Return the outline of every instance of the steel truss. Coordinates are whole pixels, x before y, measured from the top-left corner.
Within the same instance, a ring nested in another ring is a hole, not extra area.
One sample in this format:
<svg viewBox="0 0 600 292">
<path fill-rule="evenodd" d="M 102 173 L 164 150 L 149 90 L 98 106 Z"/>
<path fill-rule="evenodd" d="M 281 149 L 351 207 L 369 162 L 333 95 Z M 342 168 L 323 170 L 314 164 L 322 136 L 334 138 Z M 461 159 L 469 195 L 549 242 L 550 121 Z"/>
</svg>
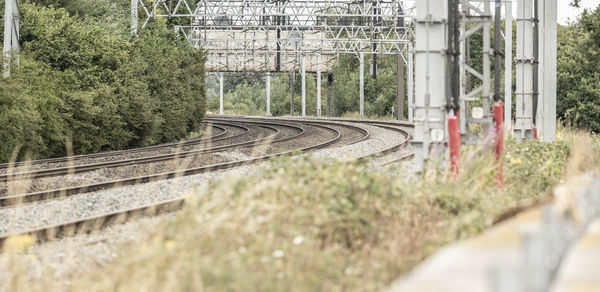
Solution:
<svg viewBox="0 0 600 292">
<path fill-rule="evenodd" d="M 475 144 L 479 142 L 479 138 L 471 132 L 469 125 L 476 124 L 482 124 L 483 128 L 487 128 L 491 125 L 492 121 L 490 114 L 490 101 L 492 100 L 491 85 L 491 57 L 495 55 L 491 45 L 491 27 L 492 17 L 490 1 L 483 1 L 461 0 L 460 53 L 460 129 L 464 142 L 470 144 Z M 470 40 L 479 32 L 482 39 L 482 46 L 481 55 L 475 56 L 471 55 L 472 52 Z M 482 58 L 482 67 L 480 71 L 470 66 L 470 58 Z"/>
<path fill-rule="evenodd" d="M 185 24 L 175 26 L 176 31 L 186 36 L 192 45 L 204 48 L 208 54 L 207 71 L 252 71 L 265 72 L 301 70 L 301 64 L 304 59 L 306 72 L 317 72 L 317 60 L 321 59 L 321 70 L 326 71 L 334 65 L 339 54 L 372 54 L 391 55 L 402 54 L 403 62 L 408 63 L 407 43 L 411 42 L 412 36 L 411 24 L 414 11 L 414 0 L 279 0 L 235 0 L 225 1 L 203 0 L 199 1 L 187 0 L 160 0 L 152 2 L 141 0 L 133 0 L 145 14 L 145 20 L 141 27 L 145 28 L 152 19 L 161 17 L 173 19 L 181 19 Z"/>
</svg>

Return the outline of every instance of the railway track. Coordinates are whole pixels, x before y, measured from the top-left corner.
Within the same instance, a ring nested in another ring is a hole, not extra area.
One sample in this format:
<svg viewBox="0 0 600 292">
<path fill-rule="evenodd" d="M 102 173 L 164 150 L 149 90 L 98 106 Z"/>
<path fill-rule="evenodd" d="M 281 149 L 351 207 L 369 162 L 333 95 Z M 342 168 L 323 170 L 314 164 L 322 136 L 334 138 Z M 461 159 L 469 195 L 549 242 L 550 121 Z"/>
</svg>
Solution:
<svg viewBox="0 0 600 292">
<path fill-rule="evenodd" d="M 406 129 L 411 125 L 398 123 L 376 121 L 336 120 L 306 120 L 278 118 L 268 119 L 245 117 L 215 117 L 209 116 L 206 120 L 207 124 L 216 129 L 217 133 L 186 142 L 173 143 L 131 150 L 77 156 L 73 158 L 61 158 L 9 165 L 1 165 L 0 169 L 4 169 L 4 174 L 0 175 L 0 182 L 8 183 L 12 177 L 18 180 L 52 178 L 61 179 L 62 176 L 71 176 L 101 169 L 105 170 L 168 161 L 182 161 L 188 158 L 204 154 L 230 150 L 242 150 L 249 151 L 262 146 L 266 149 L 264 155 L 257 155 L 246 159 L 193 167 L 181 164 L 179 168 L 145 175 L 129 177 L 97 183 L 0 196 L 0 209 L 5 209 L 25 206 L 31 204 L 63 199 L 80 194 L 127 186 L 142 184 L 168 179 L 228 169 L 269 160 L 274 157 L 303 153 L 320 149 L 354 144 L 369 139 L 370 132 L 359 125 L 372 125 L 402 134 L 405 138 L 402 142 L 377 153 L 357 158 L 362 159 L 389 154 L 405 146 L 410 141 L 411 135 Z M 147 204 L 136 208 L 78 219 L 73 221 L 20 231 L 0 236 L 0 247 L 10 236 L 26 234 L 34 235 L 38 243 L 59 237 L 92 232 L 93 230 L 141 216 L 150 216 L 180 208 L 184 202 L 183 198 L 164 202 Z M 46 166 L 36 170 L 28 171 L 10 172 L 12 167 L 20 170 L 31 165 L 41 166 L 48 163 L 58 166 L 54 168 Z M 98 159 L 97 163 L 83 163 L 69 167 L 63 167 L 71 159 L 84 162 L 88 159 Z M 175 153 L 148 155 L 167 150 L 172 153 L 176 149 Z M 195 150 L 180 151 L 183 147 L 191 147 Z M 238 133 L 227 133 L 236 128 Z M 141 155 L 131 159 L 130 155 Z M 221 145 L 214 146 L 215 141 Z M 113 156 L 124 157 L 120 159 Z"/>
</svg>

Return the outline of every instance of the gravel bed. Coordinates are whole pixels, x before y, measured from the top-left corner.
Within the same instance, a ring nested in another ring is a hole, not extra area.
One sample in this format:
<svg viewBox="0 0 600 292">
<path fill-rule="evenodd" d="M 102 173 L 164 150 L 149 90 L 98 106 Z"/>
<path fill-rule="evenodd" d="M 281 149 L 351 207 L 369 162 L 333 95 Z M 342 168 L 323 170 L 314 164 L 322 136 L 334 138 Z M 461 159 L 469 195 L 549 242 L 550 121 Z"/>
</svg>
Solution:
<svg viewBox="0 0 600 292">
<path fill-rule="evenodd" d="M 25 230 L 68 221 L 74 218 L 82 218 L 117 211 L 121 209 L 132 208 L 176 198 L 182 194 L 194 191 L 194 187 L 224 177 L 237 174 L 247 175 L 250 171 L 254 171 L 261 165 L 268 165 L 268 162 L 263 164 L 244 166 L 219 172 L 208 173 L 139 185 L 92 193 L 78 195 L 60 200 L 47 202 L 14 208 L 0 210 L 0 234 L 5 234 L 20 230 Z M 372 154 L 387 148 L 403 140 L 396 133 L 373 126 L 360 126 L 370 131 L 372 137 L 365 141 L 337 148 L 320 150 L 311 154 L 316 158 L 321 158 L 346 160 L 361 156 Z M 240 156 L 235 151 L 232 156 Z M 31 218 L 38 218 L 32 221 Z"/>
<path fill-rule="evenodd" d="M 259 174 L 262 168 L 270 167 L 269 162 L 243 166 L 223 171 L 203 174 L 111 190 L 79 195 L 61 200 L 8 209 L 0 210 L 0 235 L 33 228 L 37 228 L 52 224 L 58 224 L 78 218 L 93 216 L 129 208 L 140 207 L 147 204 L 178 198 L 185 194 L 192 193 L 202 194 L 204 189 L 212 182 L 235 177 L 246 177 Z M 117 258 L 120 244 L 134 244 L 148 239 L 148 232 L 159 220 L 164 220 L 165 216 L 137 220 L 124 225 L 115 226 L 92 235 L 82 235 L 30 248 L 24 256 L 34 256 L 40 269 L 31 271 L 33 276 L 45 274 L 39 270 L 49 266 L 58 268 L 54 275 L 57 280 L 66 281 L 90 267 L 100 266 Z M 316 159 L 329 159 L 347 160 L 376 153 L 401 142 L 405 138 L 395 132 L 374 126 L 358 125 L 370 132 L 370 139 L 336 148 L 320 150 L 309 154 Z M 246 153 L 238 151 L 214 153 L 229 159 L 246 157 Z M 5 256 L 0 256 L 0 265 L 6 266 Z"/>
<path fill-rule="evenodd" d="M 49 177 L 32 180 L 16 180 L 5 183 L 0 183 L 0 195 L 10 194 L 11 195 L 55 189 L 87 185 L 116 180 L 124 178 L 135 177 L 153 174 L 157 174 L 186 168 L 199 167 L 233 161 L 222 156 L 216 156 L 212 154 L 202 154 L 175 161 L 167 161 L 139 164 L 123 166 L 111 168 L 104 168 L 92 171 L 70 175 Z M 274 134 L 273 130 L 255 126 L 252 136 L 245 135 L 235 139 L 245 139 L 240 141 L 228 141 L 228 143 L 242 143 L 254 139 Z M 299 131 L 290 129 L 286 127 L 281 127 L 280 132 L 284 138 L 289 135 L 300 133 Z"/>
<path fill-rule="evenodd" d="M 32 161 L 28 162 L 24 165 L 10 168 L 0 168 L 0 175 L 6 174 L 8 169 L 10 173 L 16 173 L 64 167 L 70 167 L 95 163 L 143 157 L 158 155 L 162 151 L 174 149 L 176 150 L 181 149 L 182 145 L 191 145 L 196 146 L 205 144 L 208 140 L 219 139 L 233 135 L 238 132 L 241 133 L 242 129 L 230 126 L 221 126 L 227 130 L 224 136 L 216 137 L 225 131 L 218 128 L 210 126 L 205 126 L 202 135 L 193 139 L 176 143 L 161 144 L 142 148 L 119 151 L 114 151 L 94 153 L 87 155 L 76 156 L 67 161 L 61 159 L 56 161 Z"/>
<path fill-rule="evenodd" d="M 69 285 L 81 275 L 91 272 L 95 268 L 100 267 L 116 259 L 123 251 L 115 247 L 151 240 L 149 231 L 153 230 L 159 223 L 176 218 L 174 214 L 164 214 L 159 216 L 142 218 L 120 225 L 111 226 L 98 232 L 87 235 L 70 237 L 36 246 L 22 254 L 0 254 L 0 267 L 13 267 L 13 263 L 20 257 L 26 257 L 28 263 L 26 275 L 28 282 L 34 282 L 38 279 L 54 279 L 64 285 Z M 11 269 L 0 269 L 0 279 L 6 279 Z"/>
</svg>

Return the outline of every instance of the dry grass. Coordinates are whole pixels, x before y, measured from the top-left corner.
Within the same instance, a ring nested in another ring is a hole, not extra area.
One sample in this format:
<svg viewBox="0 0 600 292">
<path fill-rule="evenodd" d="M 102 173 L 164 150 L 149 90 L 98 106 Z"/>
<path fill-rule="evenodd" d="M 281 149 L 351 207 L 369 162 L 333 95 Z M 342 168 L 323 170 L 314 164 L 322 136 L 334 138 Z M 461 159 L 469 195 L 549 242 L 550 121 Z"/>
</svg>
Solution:
<svg viewBox="0 0 600 292">
<path fill-rule="evenodd" d="M 502 214 L 515 207 L 530 205 L 546 197 L 549 189 L 564 180 L 566 172 L 586 171 L 600 166 L 599 153 L 600 139 L 583 134 L 566 132 L 558 143 L 546 144 L 533 141 L 519 144 L 508 141 L 505 172 L 506 184 L 501 189 L 496 186 L 495 162 L 486 155 L 465 156 L 461 176 L 454 181 L 444 168 L 433 167 L 418 180 L 401 171 L 398 177 L 371 171 L 363 164 L 323 163 L 285 159 L 274 161 L 273 166 L 259 177 L 241 178 L 225 181 L 213 186 L 209 190 L 190 197 L 188 207 L 173 220 L 167 221 L 151 232 L 150 239 L 135 246 L 124 246 L 124 254 L 113 263 L 84 274 L 69 286 L 49 278 L 32 286 L 20 271 L 27 271 L 27 259 L 15 260 L 13 276 L 0 284 L 0 288 L 9 291 L 41 290 L 100 291 L 372 291 L 381 289 L 410 269 L 444 244 L 472 236 L 486 229 Z M 576 153 L 569 168 L 566 163 L 571 152 Z M 583 150 L 571 151 L 574 145 Z"/>
</svg>

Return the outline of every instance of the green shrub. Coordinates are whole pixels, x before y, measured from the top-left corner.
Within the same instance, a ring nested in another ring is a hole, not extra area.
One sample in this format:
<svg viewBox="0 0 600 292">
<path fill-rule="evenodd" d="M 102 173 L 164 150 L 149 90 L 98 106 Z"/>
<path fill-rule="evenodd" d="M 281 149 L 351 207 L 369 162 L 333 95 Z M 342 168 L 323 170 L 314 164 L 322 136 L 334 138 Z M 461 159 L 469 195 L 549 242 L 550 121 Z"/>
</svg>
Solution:
<svg viewBox="0 0 600 292">
<path fill-rule="evenodd" d="M 13 151 L 19 147 L 17 159 L 23 159 L 27 154 L 34 158 L 44 158 L 66 155 L 66 139 L 71 136 L 74 154 L 130 148 L 178 140 L 199 129 L 205 114 L 204 53 L 191 47 L 185 39 L 176 36 L 166 23 L 158 21 L 152 23 L 135 39 L 122 31 L 114 31 L 113 27 L 83 20 L 76 16 L 71 16 L 66 9 L 41 6 L 25 2 L 20 7 L 22 15 L 20 39 L 22 43 L 21 64 L 19 68 L 14 68 L 11 78 L 0 80 L 0 118 L 3 122 L 0 134 L 4 142 L 0 149 L 0 161 L 7 162 Z"/>
</svg>

